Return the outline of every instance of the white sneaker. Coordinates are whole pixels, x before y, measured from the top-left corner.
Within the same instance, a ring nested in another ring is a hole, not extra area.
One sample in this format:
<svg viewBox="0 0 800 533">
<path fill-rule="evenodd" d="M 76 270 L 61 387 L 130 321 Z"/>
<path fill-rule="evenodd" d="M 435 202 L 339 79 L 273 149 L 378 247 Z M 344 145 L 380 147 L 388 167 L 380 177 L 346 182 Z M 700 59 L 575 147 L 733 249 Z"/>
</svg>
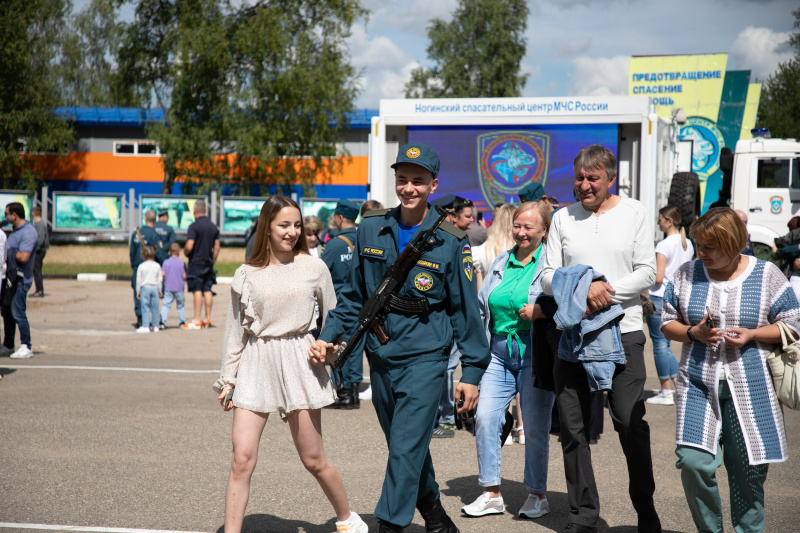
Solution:
<svg viewBox="0 0 800 533">
<path fill-rule="evenodd" d="M 529 493 L 527 499 L 519 511 L 520 518 L 527 518 L 532 519 L 541 517 L 549 513 L 549 504 L 546 497 L 540 498 L 536 495 Z"/>
<path fill-rule="evenodd" d="M 462 507 L 462 512 L 470 516 L 477 517 L 492 514 L 501 514 L 505 512 L 505 507 L 502 495 L 497 498 L 491 498 L 489 492 L 483 492 L 472 504 Z"/>
<path fill-rule="evenodd" d="M 671 390 L 661 390 L 658 394 L 646 400 L 646 403 L 650 404 L 671 406 L 675 404 L 674 398 L 673 394 Z"/>
<path fill-rule="evenodd" d="M 19 349 L 10 355 L 10 358 L 15 359 L 27 359 L 33 357 L 33 353 L 28 346 L 23 344 Z"/>
<path fill-rule="evenodd" d="M 514 444 L 514 440 L 513 431 L 511 434 L 510 432 L 506 439 L 504 444 L 507 446 L 509 445 L 513 445 Z"/>
<path fill-rule="evenodd" d="M 141 334 L 150 333 L 150 329 L 149 327 L 141 326 L 135 332 Z"/>
<path fill-rule="evenodd" d="M 159 328 L 156 326 L 155 325 L 152 329 L 152 332 L 155 333 L 159 332 Z"/>
<path fill-rule="evenodd" d="M 14 353 L 16 351 L 12 348 L 9 348 L 4 345 L 0 345 L 0 357 L 7 357 Z"/>
<path fill-rule="evenodd" d="M 351 511 L 351 515 L 346 521 L 340 522 L 336 521 L 337 532 L 368 533 L 368 526 L 363 521 L 357 513 Z"/>
<path fill-rule="evenodd" d="M 358 394 L 359 399 L 362 400 L 371 400 L 372 396 L 371 385 L 369 385 L 366 389 Z"/>
</svg>

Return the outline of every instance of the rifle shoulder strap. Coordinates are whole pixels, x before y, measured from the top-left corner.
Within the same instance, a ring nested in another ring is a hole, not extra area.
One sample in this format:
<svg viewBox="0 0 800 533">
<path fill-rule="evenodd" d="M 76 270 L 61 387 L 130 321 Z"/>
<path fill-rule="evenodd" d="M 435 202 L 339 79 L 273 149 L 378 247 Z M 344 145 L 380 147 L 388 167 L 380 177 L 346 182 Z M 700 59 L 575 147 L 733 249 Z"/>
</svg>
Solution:
<svg viewBox="0 0 800 533">
<path fill-rule="evenodd" d="M 459 240 L 463 239 L 467 235 L 464 231 L 459 229 L 449 222 L 443 221 L 440 226 L 440 229 L 446 232 L 451 234 Z"/>
<path fill-rule="evenodd" d="M 350 252 L 352 253 L 354 246 L 350 240 L 345 237 L 341 235 L 337 235 L 336 239 L 337 238 L 338 238 L 346 242 L 347 245 Z"/>
</svg>

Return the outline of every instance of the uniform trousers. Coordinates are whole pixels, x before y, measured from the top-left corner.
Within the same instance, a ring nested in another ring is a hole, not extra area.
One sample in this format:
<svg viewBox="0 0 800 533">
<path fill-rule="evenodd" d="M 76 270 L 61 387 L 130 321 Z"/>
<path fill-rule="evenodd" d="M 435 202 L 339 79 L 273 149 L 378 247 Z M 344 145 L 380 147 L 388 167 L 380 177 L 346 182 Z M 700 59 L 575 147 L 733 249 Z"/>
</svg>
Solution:
<svg viewBox="0 0 800 533">
<path fill-rule="evenodd" d="M 434 502 L 440 497 L 429 448 L 438 410 L 440 392 L 448 361 L 424 362 L 398 368 L 388 368 L 376 357 L 370 357 L 370 368 L 373 404 L 386 439 L 389 453 L 382 491 L 373 516 L 381 521 L 404 527 L 411 523 L 417 502 Z"/>
<path fill-rule="evenodd" d="M 135 315 L 140 322 L 142 315 L 141 306 L 141 302 L 139 298 L 137 298 L 136 281 L 138 265 L 132 269 L 133 271 L 131 279 L 131 284 L 133 291 L 134 307 Z"/>
<path fill-rule="evenodd" d="M 646 375 L 643 352 L 645 337 L 641 330 L 622 334 L 622 342 L 627 364 L 617 366 L 612 382 L 612 389 L 608 391 L 609 412 L 618 435 L 627 464 L 629 479 L 629 494 L 637 514 L 645 516 L 654 513 L 653 496 L 655 488 L 652 465 L 649 424 L 643 419 L 645 412 L 645 404 L 642 396 Z M 596 528 L 599 517 L 600 503 L 591 460 L 591 452 L 589 446 L 592 402 L 586 373 L 581 363 L 568 362 L 556 357 L 554 367 L 556 395 L 561 427 L 561 436 L 571 520 L 575 524 Z"/>
<path fill-rule="evenodd" d="M 719 385 L 718 394 L 722 419 L 720 442 L 715 455 L 698 448 L 682 445 L 677 446 L 676 454 L 679 458 L 676 465 L 681 471 L 681 478 L 688 505 L 699 533 L 719 533 L 723 532 L 722 509 L 716 472 L 723 462 L 727 473 L 731 505 L 731 520 L 736 533 L 761 533 L 764 529 L 764 483 L 767 476 L 768 464 L 750 465 L 742 431 L 727 382 L 723 381 Z"/>
</svg>

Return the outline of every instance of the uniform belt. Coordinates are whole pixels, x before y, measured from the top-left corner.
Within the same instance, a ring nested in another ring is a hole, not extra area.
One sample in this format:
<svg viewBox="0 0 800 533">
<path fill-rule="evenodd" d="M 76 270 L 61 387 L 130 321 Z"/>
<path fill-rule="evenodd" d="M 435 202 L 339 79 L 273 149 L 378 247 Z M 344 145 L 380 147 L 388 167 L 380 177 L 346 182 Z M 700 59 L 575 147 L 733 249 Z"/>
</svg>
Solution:
<svg viewBox="0 0 800 533">
<path fill-rule="evenodd" d="M 390 312 L 406 316 L 427 315 L 431 312 L 427 297 L 423 296 L 419 297 L 404 297 L 400 296 L 395 293 L 391 293 L 388 306 Z"/>
</svg>

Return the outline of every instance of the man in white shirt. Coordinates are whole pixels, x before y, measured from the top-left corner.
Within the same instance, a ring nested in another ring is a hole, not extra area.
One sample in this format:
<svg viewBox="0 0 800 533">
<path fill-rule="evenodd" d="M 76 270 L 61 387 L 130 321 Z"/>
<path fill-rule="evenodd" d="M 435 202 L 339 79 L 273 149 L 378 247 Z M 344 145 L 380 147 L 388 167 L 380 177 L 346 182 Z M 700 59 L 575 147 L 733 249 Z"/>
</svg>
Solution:
<svg viewBox="0 0 800 533">
<path fill-rule="evenodd" d="M 652 224 L 641 202 L 612 194 L 611 189 L 616 179 L 616 160 L 613 154 L 601 145 L 592 145 L 580 151 L 574 162 L 576 203 L 554 214 L 548 238 L 542 276 L 542 286 L 545 293 L 552 294 L 552 279 L 557 268 L 584 264 L 604 275 L 609 282 L 596 281 L 591 284 L 587 298 L 587 315 L 616 303 L 623 307 L 625 315 L 619 323 L 626 362 L 616 366 L 609 396 L 609 410 L 626 458 L 629 476 L 629 495 L 638 514 L 638 532 L 661 533 L 661 525 L 653 503 L 654 483 L 651 455 L 649 424 L 643 419 L 645 408 L 642 394 L 646 376 L 643 351 L 645 342 L 639 293 L 654 284 L 656 272 Z M 565 530 L 580 533 L 596 533 L 600 504 L 587 440 L 591 402 L 587 377 L 582 363 L 555 359 L 554 370 L 558 410 L 561 426 L 561 438 L 570 507 L 570 522 Z"/>
</svg>

